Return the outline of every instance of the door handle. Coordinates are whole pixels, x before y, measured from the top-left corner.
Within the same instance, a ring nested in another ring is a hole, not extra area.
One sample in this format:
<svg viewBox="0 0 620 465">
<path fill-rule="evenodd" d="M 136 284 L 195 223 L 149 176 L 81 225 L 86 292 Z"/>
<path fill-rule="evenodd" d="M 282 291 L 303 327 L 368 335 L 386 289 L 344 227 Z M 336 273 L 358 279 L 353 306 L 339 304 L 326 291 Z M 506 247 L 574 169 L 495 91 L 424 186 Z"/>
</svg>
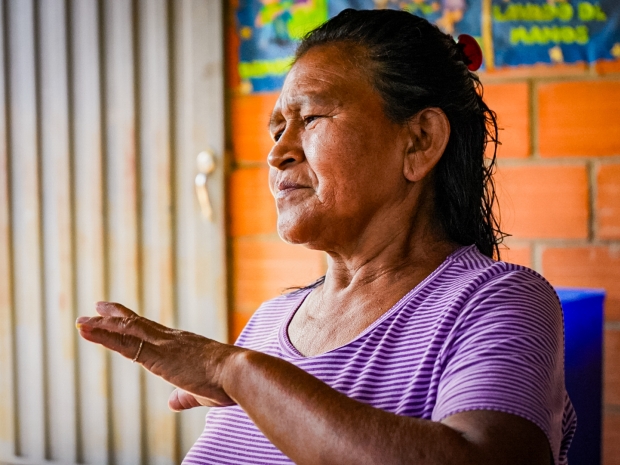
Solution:
<svg viewBox="0 0 620 465">
<path fill-rule="evenodd" d="M 214 171 L 216 166 L 214 154 L 212 150 L 208 149 L 199 153 L 197 156 L 196 161 L 198 173 L 195 178 L 195 185 L 196 193 L 202 214 L 205 219 L 209 221 L 213 221 L 213 211 L 210 200 L 207 187 L 208 175 Z"/>
</svg>

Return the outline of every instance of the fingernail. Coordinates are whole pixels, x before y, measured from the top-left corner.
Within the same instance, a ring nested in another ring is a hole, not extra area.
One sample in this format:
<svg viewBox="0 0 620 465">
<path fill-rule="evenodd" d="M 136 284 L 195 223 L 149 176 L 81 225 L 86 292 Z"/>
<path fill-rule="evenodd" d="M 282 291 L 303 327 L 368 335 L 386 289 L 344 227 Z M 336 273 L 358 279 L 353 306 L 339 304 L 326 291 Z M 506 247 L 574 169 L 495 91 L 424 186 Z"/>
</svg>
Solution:
<svg viewBox="0 0 620 465">
<path fill-rule="evenodd" d="M 80 329 L 83 324 L 87 322 L 91 318 L 84 316 L 83 317 L 79 317 L 76 321 L 76 328 L 79 329 Z"/>
</svg>

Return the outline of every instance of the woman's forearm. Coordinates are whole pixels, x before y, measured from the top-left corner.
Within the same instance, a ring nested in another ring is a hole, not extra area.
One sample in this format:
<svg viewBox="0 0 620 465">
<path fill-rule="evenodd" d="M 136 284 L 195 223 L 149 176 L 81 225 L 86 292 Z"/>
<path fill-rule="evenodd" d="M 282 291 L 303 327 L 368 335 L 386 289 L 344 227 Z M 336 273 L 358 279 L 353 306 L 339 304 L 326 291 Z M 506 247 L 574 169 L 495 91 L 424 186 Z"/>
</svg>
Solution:
<svg viewBox="0 0 620 465">
<path fill-rule="evenodd" d="M 346 397 L 311 375 L 283 360 L 253 351 L 240 351 L 230 363 L 224 376 L 224 389 L 229 396 L 242 407 L 266 437 L 297 464 L 393 464 L 414 463 L 420 465 L 438 465 L 475 463 L 482 464 L 481 451 L 455 430 L 441 423 L 401 416 L 383 411 Z"/>
<path fill-rule="evenodd" d="M 171 329 L 145 319 L 119 304 L 102 302 L 97 305 L 98 317 L 80 317 L 77 322 L 81 337 L 102 345 L 140 363 L 145 368 L 179 388 L 170 400 L 171 409 L 180 410 L 199 406 L 240 405 L 268 439 L 298 464 L 393 464 L 440 465 L 459 464 L 549 465 L 551 454 L 550 444 L 544 432 L 532 422 L 516 415 L 483 410 L 457 413 L 446 418 L 441 423 L 405 417 L 385 412 L 346 397 L 311 375 L 283 360 L 264 354 L 209 340 L 195 334 Z"/>
</svg>

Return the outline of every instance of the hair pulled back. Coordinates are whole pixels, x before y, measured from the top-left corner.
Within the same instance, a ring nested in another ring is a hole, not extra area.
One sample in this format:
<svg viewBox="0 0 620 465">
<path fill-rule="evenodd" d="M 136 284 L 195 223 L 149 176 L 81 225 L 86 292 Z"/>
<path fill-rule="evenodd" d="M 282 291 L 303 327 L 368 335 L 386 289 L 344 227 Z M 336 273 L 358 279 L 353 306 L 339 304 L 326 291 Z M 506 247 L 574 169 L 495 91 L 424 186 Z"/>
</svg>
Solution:
<svg viewBox="0 0 620 465">
<path fill-rule="evenodd" d="M 475 244 L 483 255 L 499 258 L 499 245 L 504 237 L 493 209 L 496 198 L 492 175 L 494 171 L 498 131 L 495 114 L 482 100 L 482 86 L 477 76 L 468 70 L 469 61 L 463 53 L 462 46 L 424 19 L 404 11 L 388 10 L 357 10 L 347 9 L 306 35 L 296 50 L 296 61 L 313 47 L 341 42 L 359 45 L 370 65 L 369 75 L 372 84 L 383 98 L 387 116 L 397 123 L 404 123 L 425 108 L 436 107 L 445 113 L 450 123 L 451 131 L 446 150 L 434 170 L 435 204 L 442 226 L 450 239 L 462 245 Z M 486 145 L 490 142 L 495 145 L 491 159 L 485 157 Z"/>
</svg>

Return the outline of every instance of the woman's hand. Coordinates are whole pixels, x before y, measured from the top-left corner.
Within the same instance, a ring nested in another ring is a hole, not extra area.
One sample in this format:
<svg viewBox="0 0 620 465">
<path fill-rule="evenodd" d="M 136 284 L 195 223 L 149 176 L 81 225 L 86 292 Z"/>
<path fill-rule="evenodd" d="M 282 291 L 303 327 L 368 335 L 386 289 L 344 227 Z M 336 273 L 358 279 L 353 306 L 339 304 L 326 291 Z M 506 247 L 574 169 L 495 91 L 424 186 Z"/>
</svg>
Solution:
<svg viewBox="0 0 620 465">
<path fill-rule="evenodd" d="M 96 311 L 100 316 L 78 318 L 76 325 L 82 337 L 87 340 L 101 345 L 139 363 L 152 373 L 166 380 L 177 388 L 170 396 L 169 405 L 172 410 L 181 410 L 198 406 L 225 406 L 235 404 L 223 389 L 223 378 L 227 366 L 235 354 L 244 350 L 234 346 L 220 343 L 189 332 L 169 328 L 142 317 L 120 304 L 108 302 L 97 302 Z"/>
</svg>

